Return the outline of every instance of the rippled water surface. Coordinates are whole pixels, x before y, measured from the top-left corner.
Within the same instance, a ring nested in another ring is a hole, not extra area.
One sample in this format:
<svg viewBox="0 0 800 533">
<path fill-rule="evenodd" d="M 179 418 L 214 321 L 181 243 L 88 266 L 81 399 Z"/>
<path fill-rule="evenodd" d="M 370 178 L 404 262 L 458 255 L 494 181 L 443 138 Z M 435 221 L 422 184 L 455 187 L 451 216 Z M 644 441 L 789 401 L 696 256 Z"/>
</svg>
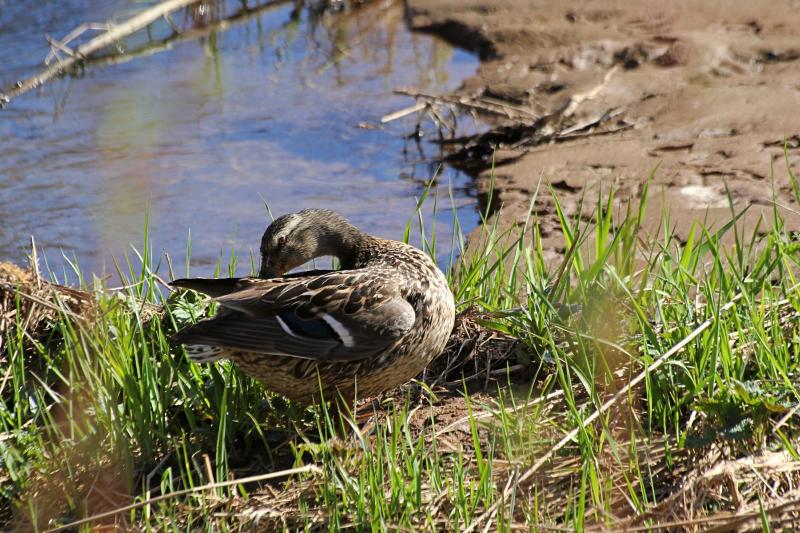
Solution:
<svg viewBox="0 0 800 533">
<path fill-rule="evenodd" d="M 207 274 L 219 257 L 255 249 L 268 219 L 265 201 L 275 215 L 311 206 L 337 209 L 368 232 L 401 239 L 406 222 L 415 215 L 415 201 L 438 166 L 435 145 L 406 140 L 416 121 L 413 115 L 380 128 L 379 117 L 414 102 L 391 91 L 407 85 L 438 93 L 456 86 L 475 69 L 476 59 L 430 36 L 408 32 L 399 5 L 380 2 L 341 14 L 317 16 L 290 3 L 267 9 L 214 31 L 202 30 L 123 63 L 88 68 L 81 77 L 60 80 L 13 100 L 0 116 L 0 259 L 21 262 L 28 255 L 30 235 L 34 235 L 52 270 L 60 274 L 75 257 L 83 269 L 100 275 L 113 271 L 112 256 L 119 257 L 130 245 L 141 247 L 147 211 L 154 252 L 166 251 L 182 265 L 190 230 L 193 274 Z M 36 71 L 48 49 L 43 35 L 63 36 L 80 23 L 126 17 L 147 5 L 140 2 L 85 0 L 0 0 L 0 49 L 5 52 L 0 81 L 5 86 Z M 439 177 L 440 214 L 436 217 L 440 259 L 446 257 L 452 221 L 448 189 L 451 185 L 462 226 L 468 229 L 477 223 L 467 177 L 445 167 Z M 433 201 L 424 208 L 427 224 L 431 225 Z"/>
</svg>

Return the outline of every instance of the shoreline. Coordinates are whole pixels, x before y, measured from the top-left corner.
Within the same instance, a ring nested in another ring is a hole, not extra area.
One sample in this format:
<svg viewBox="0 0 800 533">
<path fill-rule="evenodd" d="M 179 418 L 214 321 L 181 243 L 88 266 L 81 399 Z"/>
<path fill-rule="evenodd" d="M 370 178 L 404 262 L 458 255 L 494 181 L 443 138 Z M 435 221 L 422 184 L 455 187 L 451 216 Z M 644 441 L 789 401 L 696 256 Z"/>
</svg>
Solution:
<svg viewBox="0 0 800 533">
<path fill-rule="evenodd" d="M 540 191 L 532 210 L 541 229 L 542 245 L 552 261 L 560 259 L 565 247 L 549 183 L 567 216 L 591 216 L 589 210 L 614 187 L 616 198 L 639 199 L 650 174 L 650 203 L 657 201 L 668 207 L 677 237 L 686 239 L 696 219 L 719 223 L 729 220 L 731 212 L 749 208 L 740 221 L 746 232 L 763 220 L 769 226 L 773 217 L 773 192 L 778 210 L 790 227 L 800 228 L 800 215 L 786 167 L 800 163 L 800 131 L 793 112 L 800 107 L 800 87 L 795 74 L 800 52 L 792 35 L 800 16 L 788 2 L 770 1 L 770 10 L 758 5 L 730 11 L 724 2 L 685 0 L 655 10 L 642 3 L 632 5 L 612 0 L 566 6 L 554 1 L 532 4 L 523 0 L 406 0 L 406 18 L 411 30 L 432 33 L 479 55 L 480 62 L 477 72 L 450 95 L 471 98 L 489 98 L 541 118 L 533 123 L 482 115 L 491 128 L 484 138 L 469 140 L 485 152 L 495 147 L 494 192 L 497 208 L 492 207 L 490 222 L 504 228 L 524 222 L 534 191 Z M 491 159 L 464 161 L 476 171 L 478 197 L 487 193 L 492 176 Z M 644 230 L 659 232 L 660 210 L 653 205 Z M 470 233 L 469 245 L 478 243 L 481 227 Z"/>
</svg>

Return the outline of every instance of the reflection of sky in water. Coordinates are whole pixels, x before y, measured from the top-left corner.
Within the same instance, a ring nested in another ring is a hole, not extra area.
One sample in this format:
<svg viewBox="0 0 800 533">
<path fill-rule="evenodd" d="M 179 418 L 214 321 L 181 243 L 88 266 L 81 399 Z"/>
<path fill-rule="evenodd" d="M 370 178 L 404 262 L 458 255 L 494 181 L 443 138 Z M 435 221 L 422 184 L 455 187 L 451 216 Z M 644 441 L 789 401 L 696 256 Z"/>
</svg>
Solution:
<svg viewBox="0 0 800 533">
<path fill-rule="evenodd" d="M 415 86 L 435 92 L 452 88 L 474 70 L 475 59 L 429 36 L 407 32 L 400 8 L 379 3 L 340 17 L 326 17 L 313 28 L 305 18 L 290 23 L 291 6 L 275 8 L 209 37 L 173 43 L 172 49 L 113 66 L 89 69 L 81 79 L 60 81 L 15 100 L 0 116 L 0 260 L 23 261 L 31 233 L 44 250 L 51 267 L 60 272 L 64 264 L 58 248 L 77 258 L 84 269 L 99 272 L 113 270 L 110 254 L 118 255 L 128 242 L 139 247 L 148 206 L 154 251 L 167 250 L 181 264 L 187 235 L 191 229 L 193 263 L 207 266 L 235 245 L 243 252 L 256 247 L 267 220 L 264 200 L 276 215 L 312 206 L 339 210 L 364 229 L 385 237 L 400 238 L 426 182 L 435 170 L 436 146 L 424 143 L 425 160 L 403 135 L 413 130 L 414 116 L 387 125 L 384 129 L 358 128 L 360 122 L 375 126 L 382 115 L 412 104 L 412 100 L 391 94 L 396 87 Z M 14 59 L 0 75 L 3 84 L 32 72 L 45 52 L 41 34 L 63 35 L 82 20 L 98 20 L 98 10 L 108 17 L 111 3 L 67 0 L 56 10 L 54 2 L 28 3 L 26 34 L 1 31 L 12 26 L 14 10 L 0 9 L 0 49 L 10 50 Z M 446 257 L 452 225 L 448 183 L 453 186 L 462 226 L 475 225 L 474 202 L 467 197 L 467 178 L 445 168 L 439 181 L 440 213 L 437 219 L 440 258 Z M 426 224 L 430 226 L 433 202 L 426 203 Z M 138 4 L 117 2 L 117 13 Z M 208 267 L 197 267 L 196 275 L 209 273 Z"/>
</svg>

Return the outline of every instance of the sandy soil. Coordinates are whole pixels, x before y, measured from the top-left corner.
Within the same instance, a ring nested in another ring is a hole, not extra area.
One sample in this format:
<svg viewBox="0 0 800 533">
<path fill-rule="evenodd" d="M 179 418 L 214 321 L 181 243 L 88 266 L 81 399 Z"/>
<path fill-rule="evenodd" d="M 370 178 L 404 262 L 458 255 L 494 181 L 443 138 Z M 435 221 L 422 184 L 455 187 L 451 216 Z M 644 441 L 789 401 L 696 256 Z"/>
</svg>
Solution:
<svg viewBox="0 0 800 533">
<path fill-rule="evenodd" d="M 730 218 L 726 185 L 737 209 L 751 205 L 744 222 L 751 227 L 761 215 L 770 220 L 773 189 L 789 225 L 800 228 L 799 206 L 794 201 L 783 152 L 784 138 L 789 142 L 789 161 L 797 170 L 800 148 L 800 5 L 795 1 L 768 0 L 756 3 L 682 0 L 660 3 L 606 0 L 563 2 L 548 0 L 406 0 L 411 28 L 438 33 L 456 44 L 479 53 L 482 61 L 476 76 L 465 81 L 458 95 L 483 98 L 509 106 L 514 118 L 489 117 L 499 140 L 494 186 L 502 207 L 496 214 L 503 225 L 524 219 L 533 192 L 542 179 L 551 183 L 569 213 L 575 214 L 582 193 L 594 204 L 600 187 L 607 191 L 613 182 L 621 197 L 637 197 L 647 176 L 658 167 L 651 189 L 651 225 L 657 225 L 662 200 L 670 208 L 678 235 L 684 236 L 694 219 L 726 220 Z M 540 194 L 534 207 L 542 229 L 544 248 L 556 259 L 564 246 L 550 197 Z M 477 164 L 479 190 L 486 190 L 491 172 L 486 157 Z M 548 136 L 531 134 L 550 128 Z M 519 117 L 535 117 L 527 123 Z"/>
</svg>

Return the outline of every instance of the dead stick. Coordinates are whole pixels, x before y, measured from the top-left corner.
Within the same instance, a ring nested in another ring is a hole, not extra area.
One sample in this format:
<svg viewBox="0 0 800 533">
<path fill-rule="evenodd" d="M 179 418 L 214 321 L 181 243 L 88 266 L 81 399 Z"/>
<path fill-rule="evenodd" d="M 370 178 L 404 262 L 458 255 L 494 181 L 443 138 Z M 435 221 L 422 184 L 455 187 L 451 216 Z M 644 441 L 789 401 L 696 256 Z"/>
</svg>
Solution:
<svg viewBox="0 0 800 533">
<path fill-rule="evenodd" d="M 51 79 L 64 73 L 89 56 L 147 26 L 158 19 L 180 9 L 199 2 L 201 0 L 168 0 L 147 9 L 118 26 L 114 26 L 74 50 L 74 54 L 62 61 L 56 63 L 24 81 L 19 82 L 5 93 L 0 93 L 0 103 L 7 102 L 14 98 L 42 85 Z"/>
<path fill-rule="evenodd" d="M 120 64 L 136 58 L 158 53 L 169 49 L 172 44 L 189 40 L 199 39 L 217 31 L 221 32 L 233 27 L 252 17 L 256 16 L 268 10 L 284 4 L 291 0 L 270 0 L 265 3 L 239 10 L 225 19 L 181 31 L 174 22 L 170 23 L 175 33 L 167 38 L 157 41 L 153 41 L 149 44 L 135 50 L 122 53 L 105 55 L 90 62 L 92 66 L 102 66 Z"/>
<path fill-rule="evenodd" d="M 402 88 L 392 91 L 396 94 L 412 97 L 417 99 L 421 99 L 433 104 L 446 104 L 458 106 L 483 112 L 505 116 L 507 118 L 512 118 L 517 117 L 535 120 L 541 118 L 538 114 L 526 108 L 510 104 L 493 98 L 483 97 L 475 98 L 466 96 L 454 95 L 436 95 L 420 91 L 413 88 Z"/>
<path fill-rule="evenodd" d="M 381 123 L 387 123 L 399 119 L 408 115 L 422 110 L 426 108 L 428 104 L 422 103 L 416 103 L 416 104 L 398 111 L 384 115 L 380 120 Z"/>
</svg>

